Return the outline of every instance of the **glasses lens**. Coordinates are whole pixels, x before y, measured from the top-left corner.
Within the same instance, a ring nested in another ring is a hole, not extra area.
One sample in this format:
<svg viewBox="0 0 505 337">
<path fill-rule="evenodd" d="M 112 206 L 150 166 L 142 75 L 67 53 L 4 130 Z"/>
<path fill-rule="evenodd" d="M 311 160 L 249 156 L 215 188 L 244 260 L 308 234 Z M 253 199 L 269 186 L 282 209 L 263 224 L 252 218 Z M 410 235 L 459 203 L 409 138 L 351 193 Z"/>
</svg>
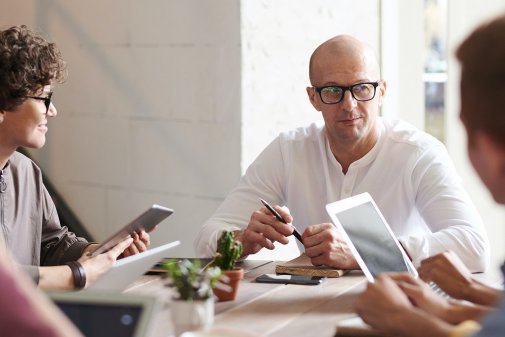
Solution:
<svg viewBox="0 0 505 337">
<path fill-rule="evenodd" d="M 343 89 L 339 87 L 325 87 L 320 91 L 322 101 L 325 103 L 336 103 L 340 101 L 343 95 Z"/>
<path fill-rule="evenodd" d="M 361 83 L 363 84 L 358 84 L 353 86 L 352 89 L 353 96 L 354 96 L 356 100 L 369 100 L 373 98 L 375 93 L 375 88 L 373 84 L 367 83 Z"/>
<path fill-rule="evenodd" d="M 52 95 L 53 93 L 51 91 L 45 99 L 44 102 L 46 109 L 46 114 L 48 111 L 51 103 Z"/>
</svg>

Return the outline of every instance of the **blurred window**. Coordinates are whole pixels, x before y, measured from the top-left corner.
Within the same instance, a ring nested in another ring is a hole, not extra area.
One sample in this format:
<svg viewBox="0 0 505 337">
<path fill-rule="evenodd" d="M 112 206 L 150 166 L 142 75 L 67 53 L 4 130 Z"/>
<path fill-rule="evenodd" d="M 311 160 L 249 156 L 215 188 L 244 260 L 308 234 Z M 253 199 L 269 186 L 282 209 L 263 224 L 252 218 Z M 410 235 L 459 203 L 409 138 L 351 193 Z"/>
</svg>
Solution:
<svg viewBox="0 0 505 337">
<path fill-rule="evenodd" d="M 447 32 L 448 0 L 424 0 L 425 22 L 425 54 L 426 56 L 423 76 L 425 87 L 425 130 L 443 142 L 445 141 L 445 85 L 447 81 Z"/>
</svg>

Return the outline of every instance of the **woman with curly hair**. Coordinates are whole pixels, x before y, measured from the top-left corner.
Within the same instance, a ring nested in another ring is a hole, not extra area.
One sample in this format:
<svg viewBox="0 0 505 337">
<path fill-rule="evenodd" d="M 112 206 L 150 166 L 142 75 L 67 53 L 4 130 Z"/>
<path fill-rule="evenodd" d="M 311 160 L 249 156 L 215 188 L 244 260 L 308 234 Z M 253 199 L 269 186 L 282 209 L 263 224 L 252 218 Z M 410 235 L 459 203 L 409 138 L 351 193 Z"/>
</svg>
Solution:
<svg viewBox="0 0 505 337">
<path fill-rule="evenodd" d="M 23 267 L 42 288 L 55 289 L 83 288 L 111 267 L 119 255 L 127 256 L 146 250 L 149 243 L 149 234 L 142 232 L 122 242 L 108 252 L 91 258 L 88 253 L 95 245 L 78 237 L 60 224 L 55 206 L 43 183 L 40 168 L 28 158 L 15 150 L 19 147 L 40 148 L 45 144 L 45 136 L 48 130 L 48 119 L 57 115 L 57 111 L 52 101 L 52 84 L 64 82 L 66 72 L 65 64 L 55 44 L 47 41 L 24 26 L 15 26 L 0 32 L 0 237 Z"/>
</svg>

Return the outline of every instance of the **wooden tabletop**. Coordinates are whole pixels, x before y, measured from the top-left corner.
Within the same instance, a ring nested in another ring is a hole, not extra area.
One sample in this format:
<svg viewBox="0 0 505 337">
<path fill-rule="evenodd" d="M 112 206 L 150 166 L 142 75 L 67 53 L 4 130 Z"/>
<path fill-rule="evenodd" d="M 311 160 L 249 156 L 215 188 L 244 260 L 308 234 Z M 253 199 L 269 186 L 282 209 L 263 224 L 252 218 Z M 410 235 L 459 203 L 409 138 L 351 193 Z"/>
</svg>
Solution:
<svg viewBox="0 0 505 337">
<path fill-rule="evenodd" d="M 215 302 L 215 319 L 213 328 L 244 332 L 252 336 L 310 336 L 333 337 L 338 321 L 353 316 L 353 303 L 358 294 L 364 289 L 366 282 L 361 272 L 356 271 L 339 278 L 329 278 L 319 285 L 268 284 L 253 282 L 256 277 L 265 273 L 274 273 L 276 263 L 272 261 L 251 261 L 245 260 L 243 266 L 245 270 L 245 278 L 241 281 L 236 300 L 227 302 Z M 127 292 L 156 296 L 162 303 L 162 309 L 155 319 L 152 337 L 166 337 L 172 335 L 172 328 L 170 320 L 170 304 L 175 290 L 166 287 L 159 276 L 146 275 L 142 277 L 128 288 Z"/>
</svg>

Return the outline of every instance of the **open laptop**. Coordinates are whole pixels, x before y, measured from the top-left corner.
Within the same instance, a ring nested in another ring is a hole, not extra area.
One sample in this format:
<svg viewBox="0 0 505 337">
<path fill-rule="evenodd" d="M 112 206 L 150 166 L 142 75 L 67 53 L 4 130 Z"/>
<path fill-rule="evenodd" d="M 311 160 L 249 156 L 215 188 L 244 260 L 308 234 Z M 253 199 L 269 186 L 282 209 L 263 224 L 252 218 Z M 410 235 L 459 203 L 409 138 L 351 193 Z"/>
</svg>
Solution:
<svg viewBox="0 0 505 337">
<path fill-rule="evenodd" d="M 417 271 L 397 239 L 369 193 L 363 193 L 358 195 L 335 202 L 326 205 L 327 211 L 335 225 L 340 229 L 360 267 L 369 281 L 373 282 L 375 277 L 384 272 L 408 272 L 417 278 L 418 274 Z"/>
<path fill-rule="evenodd" d="M 153 297 L 114 293 L 100 292 L 52 292 L 47 294 L 53 301 L 86 337 L 109 337 L 113 336 L 130 337 L 142 337 L 149 336 L 152 325 L 153 319 L 159 308 L 159 302 Z"/>
<path fill-rule="evenodd" d="M 180 241 L 174 241 L 164 245 L 139 253 L 135 255 L 123 258 L 116 261 L 112 268 L 102 275 L 89 286 L 81 292 L 95 291 L 97 290 L 104 291 L 111 291 L 122 292 L 131 283 L 150 269 L 161 260 L 167 257 L 169 251 L 180 244 Z"/>
</svg>

